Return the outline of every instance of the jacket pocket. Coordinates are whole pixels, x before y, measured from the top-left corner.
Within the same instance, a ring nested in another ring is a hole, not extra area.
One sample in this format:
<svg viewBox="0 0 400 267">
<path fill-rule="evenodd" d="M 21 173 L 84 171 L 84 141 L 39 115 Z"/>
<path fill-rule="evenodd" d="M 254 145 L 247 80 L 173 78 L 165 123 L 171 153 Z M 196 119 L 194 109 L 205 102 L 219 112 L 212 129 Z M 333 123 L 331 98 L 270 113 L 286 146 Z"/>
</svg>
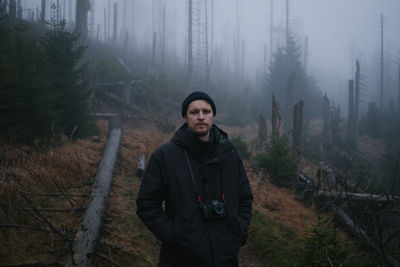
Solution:
<svg viewBox="0 0 400 267">
<path fill-rule="evenodd" d="M 204 219 L 200 216 L 200 212 L 196 209 L 192 209 L 190 210 L 183 210 L 182 215 L 177 218 L 174 223 L 174 240 L 177 245 L 190 251 L 195 251 L 200 244 L 204 241 L 204 237 L 206 232 L 206 230 L 202 221 Z"/>
<path fill-rule="evenodd" d="M 242 224 L 240 220 L 241 220 L 237 212 L 231 207 L 229 211 L 229 220 L 232 232 L 233 237 L 234 237 L 240 241 L 241 245 L 242 245 L 246 242 L 247 238 L 247 232 Z"/>
</svg>

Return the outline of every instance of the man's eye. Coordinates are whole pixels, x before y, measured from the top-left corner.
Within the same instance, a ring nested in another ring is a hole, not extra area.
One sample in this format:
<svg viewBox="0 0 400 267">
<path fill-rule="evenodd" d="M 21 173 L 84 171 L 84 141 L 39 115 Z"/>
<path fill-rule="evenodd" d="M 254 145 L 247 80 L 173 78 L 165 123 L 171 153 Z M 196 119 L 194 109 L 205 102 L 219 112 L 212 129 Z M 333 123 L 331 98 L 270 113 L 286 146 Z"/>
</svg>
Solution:
<svg viewBox="0 0 400 267">
<path fill-rule="evenodd" d="M 203 113 L 206 114 L 210 114 L 211 112 L 211 110 L 203 110 Z"/>
<path fill-rule="evenodd" d="M 189 114 L 195 115 L 199 113 L 199 111 L 197 110 L 193 110 L 188 112 L 191 113 Z"/>
</svg>

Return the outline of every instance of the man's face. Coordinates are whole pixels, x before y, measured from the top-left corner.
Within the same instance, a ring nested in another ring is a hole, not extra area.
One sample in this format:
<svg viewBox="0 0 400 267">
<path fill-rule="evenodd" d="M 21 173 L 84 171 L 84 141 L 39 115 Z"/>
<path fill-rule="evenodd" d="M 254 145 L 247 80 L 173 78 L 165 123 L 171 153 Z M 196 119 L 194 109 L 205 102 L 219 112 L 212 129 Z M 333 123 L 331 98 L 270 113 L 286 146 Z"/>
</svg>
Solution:
<svg viewBox="0 0 400 267">
<path fill-rule="evenodd" d="M 195 100 L 190 103 L 184 117 L 186 123 L 187 123 L 190 130 L 199 136 L 200 139 L 204 140 L 208 140 L 211 128 L 213 124 L 213 111 L 211 105 L 207 102 L 203 100 Z"/>
</svg>

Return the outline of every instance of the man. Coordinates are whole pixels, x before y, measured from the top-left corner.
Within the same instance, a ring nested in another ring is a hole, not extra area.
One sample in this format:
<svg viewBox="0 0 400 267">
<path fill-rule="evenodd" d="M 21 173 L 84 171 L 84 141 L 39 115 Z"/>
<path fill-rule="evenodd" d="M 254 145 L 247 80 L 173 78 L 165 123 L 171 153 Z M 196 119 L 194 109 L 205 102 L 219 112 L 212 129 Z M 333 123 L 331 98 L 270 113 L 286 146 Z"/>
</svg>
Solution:
<svg viewBox="0 0 400 267">
<path fill-rule="evenodd" d="M 216 113 L 216 107 L 210 96 L 203 92 L 193 92 L 182 102 L 182 113 L 185 123 L 176 132 L 169 143 L 159 146 L 152 155 L 146 168 L 137 199 L 137 214 L 152 233 L 162 242 L 158 266 L 238 266 L 237 258 L 240 247 L 245 244 L 251 217 L 251 208 L 253 198 L 247 176 L 238 153 L 229 141 L 227 134 L 213 124 L 213 119 Z"/>
</svg>

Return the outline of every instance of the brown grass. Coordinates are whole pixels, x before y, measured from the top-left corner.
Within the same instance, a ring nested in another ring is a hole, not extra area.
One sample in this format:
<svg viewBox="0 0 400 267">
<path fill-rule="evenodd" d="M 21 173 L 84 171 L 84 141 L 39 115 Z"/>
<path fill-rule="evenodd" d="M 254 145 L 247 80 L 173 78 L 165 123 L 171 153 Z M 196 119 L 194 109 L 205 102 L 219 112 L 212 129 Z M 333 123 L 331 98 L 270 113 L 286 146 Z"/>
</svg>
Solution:
<svg viewBox="0 0 400 267">
<path fill-rule="evenodd" d="M 313 212 L 311 207 L 307 207 L 301 202 L 295 199 L 292 191 L 285 188 L 275 186 L 269 182 L 268 177 L 264 176 L 262 177 L 262 181 L 256 188 L 256 181 L 259 177 L 254 172 L 248 171 L 248 175 L 251 183 L 254 196 L 254 208 L 267 215 L 283 225 L 290 228 L 300 236 L 302 236 L 310 230 L 311 224 L 315 223 L 315 215 Z"/>
<path fill-rule="evenodd" d="M 68 244 L 59 235 L 52 233 L 48 226 L 25 211 L 18 210 L 14 207 L 30 207 L 28 203 L 22 198 L 18 190 L 33 192 L 59 192 L 61 188 L 69 193 L 89 194 L 91 185 L 74 186 L 93 178 L 105 143 L 107 131 L 107 120 L 98 120 L 101 131 L 100 135 L 89 140 L 81 140 L 40 153 L 26 147 L 7 147 L 7 160 L 0 165 L 0 201 L 12 206 L 7 207 L 0 206 L 0 225 L 29 225 L 48 231 L 44 232 L 15 228 L 0 228 L 0 264 L 14 264 L 34 262 L 63 262 L 69 253 Z M 139 154 L 145 154 L 147 161 L 156 147 L 170 139 L 173 133 L 162 133 L 153 125 L 134 125 L 124 121 L 122 140 L 110 194 L 105 222 L 98 249 L 99 255 L 94 256 L 94 266 L 110 266 L 113 262 L 125 266 L 156 266 L 158 259 L 159 243 L 136 216 L 136 197 L 141 181 L 136 175 Z M 254 195 L 254 208 L 293 230 L 300 236 L 306 235 L 315 221 L 315 216 L 311 208 L 296 200 L 293 193 L 288 189 L 276 187 L 268 181 L 268 177 L 263 177 L 261 183 L 256 187 L 258 176 L 249 163 L 245 162 Z M 58 213 L 46 213 L 42 212 L 43 216 L 62 233 L 72 238 L 83 213 L 70 212 Z M 26 195 L 37 208 L 71 208 L 71 202 L 62 196 L 57 198 L 40 196 Z M 248 143 L 258 134 L 255 126 L 249 126 L 241 129 L 222 126 L 230 135 L 241 135 Z M 254 264 L 258 260 L 245 248 L 241 256 L 248 263 Z M 85 206 L 88 198 L 75 198 L 72 202 L 75 206 Z M 315 167 L 304 163 L 307 174 L 312 175 Z"/>
<path fill-rule="evenodd" d="M 68 243 L 64 238 L 73 237 L 73 229 L 78 225 L 82 213 L 71 209 L 86 206 L 87 197 L 66 197 L 62 195 L 73 194 L 88 194 L 91 185 L 78 185 L 93 178 L 104 146 L 104 123 L 100 121 L 99 125 L 102 129 L 100 136 L 90 140 L 80 140 L 57 147 L 41 152 L 28 147 L 1 146 L 2 150 L 6 152 L 1 163 L 0 176 L 0 264 L 10 264 L 63 261 L 69 250 Z M 47 209 L 69 209 L 64 212 L 44 211 Z M 48 196 L 43 193 L 55 193 L 59 196 Z M 101 138 L 101 142 L 93 140 Z M 23 227 L 30 227 L 33 229 L 21 228 Z M 55 233 L 54 229 L 59 232 Z"/>
</svg>

